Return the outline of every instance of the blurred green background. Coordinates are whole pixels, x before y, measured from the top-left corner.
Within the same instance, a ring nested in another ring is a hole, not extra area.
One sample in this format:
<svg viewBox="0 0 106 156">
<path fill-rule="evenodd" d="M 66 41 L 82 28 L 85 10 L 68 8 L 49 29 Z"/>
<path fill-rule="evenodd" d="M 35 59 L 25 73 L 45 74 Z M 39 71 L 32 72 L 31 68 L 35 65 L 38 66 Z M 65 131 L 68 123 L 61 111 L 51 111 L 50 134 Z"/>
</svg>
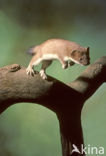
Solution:
<svg viewBox="0 0 106 156">
<path fill-rule="evenodd" d="M 82 0 L 20 0 L 0 0 L 0 67 L 11 64 L 17 63 L 23 66 L 27 66 L 31 58 L 25 53 L 28 48 L 34 45 L 37 45 L 50 38 L 62 38 L 70 40 L 77 42 L 83 46 L 90 46 L 91 63 L 101 56 L 106 55 L 106 0 L 90 0 L 88 1 Z M 57 156 L 61 156 L 61 147 L 58 122 L 55 114 L 49 110 L 41 106 L 28 103 L 20 103 L 12 106 L 2 113 L 0 117 L 0 156 Z M 103 84 L 91 98 L 86 102 L 82 112 L 82 123 L 83 127 L 85 144 L 98 147 L 103 146 L 106 150 L 106 121 L 105 117 L 106 111 L 106 84 Z M 70 82 L 77 78 L 85 68 L 78 65 L 76 65 L 66 70 L 62 70 L 61 65 L 57 62 L 55 60 L 51 67 L 48 68 L 47 73 L 52 76 L 66 83 Z M 36 69 L 39 70 L 40 66 Z"/>
</svg>

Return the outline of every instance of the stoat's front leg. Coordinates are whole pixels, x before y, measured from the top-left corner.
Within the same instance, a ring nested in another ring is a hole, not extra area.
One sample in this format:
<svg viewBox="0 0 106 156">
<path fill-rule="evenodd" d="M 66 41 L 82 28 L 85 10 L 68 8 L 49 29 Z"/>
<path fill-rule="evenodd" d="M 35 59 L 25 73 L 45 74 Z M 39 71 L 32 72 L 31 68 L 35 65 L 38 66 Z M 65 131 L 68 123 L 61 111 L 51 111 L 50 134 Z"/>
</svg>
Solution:
<svg viewBox="0 0 106 156">
<path fill-rule="evenodd" d="M 65 61 L 61 58 L 59 58 L 60 63 L 62 64 L 62 68 L 64 69 L 68 68 L 68 61 Z"/>
<path fill-rule="evenodd" d="M 69 68 L 68 67 L 68 61 L 65 61 L 63 65 L 62 63 L 62 68 L 65 69 Z"/>
</svg>

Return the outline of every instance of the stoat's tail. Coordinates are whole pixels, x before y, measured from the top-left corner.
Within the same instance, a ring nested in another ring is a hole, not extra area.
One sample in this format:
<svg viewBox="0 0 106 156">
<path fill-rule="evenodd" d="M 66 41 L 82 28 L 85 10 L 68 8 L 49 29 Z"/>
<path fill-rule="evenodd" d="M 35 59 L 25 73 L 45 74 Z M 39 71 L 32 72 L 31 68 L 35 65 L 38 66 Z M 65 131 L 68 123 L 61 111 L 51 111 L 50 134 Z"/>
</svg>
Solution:
<svg viewBox="0 0 106 156">
<path fill-rule="evenodd" d="M 38 46 L 34 46 L 29 48 L 27 51 L 27 53 L 33 56 L 34 55 L 37 53 L 39 46 L 38 44 Z"/>
</svg>

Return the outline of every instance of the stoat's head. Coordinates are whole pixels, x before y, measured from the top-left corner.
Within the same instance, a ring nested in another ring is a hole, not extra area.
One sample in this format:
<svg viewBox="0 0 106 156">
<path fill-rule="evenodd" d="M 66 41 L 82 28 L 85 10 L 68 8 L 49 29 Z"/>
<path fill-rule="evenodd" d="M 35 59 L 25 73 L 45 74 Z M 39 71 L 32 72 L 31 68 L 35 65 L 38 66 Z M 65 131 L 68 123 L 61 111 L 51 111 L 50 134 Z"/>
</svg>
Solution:
<svg viewBox="0 0 106 156">
<path fill-rule="evenodd" d="M 84 65 L 85 66 L 90 64 L 89 50 L 89 47 L 86 48 L 74 50 L 72 51 L 71 56 L 72 60 L 79 64 Z"/>
</svg>

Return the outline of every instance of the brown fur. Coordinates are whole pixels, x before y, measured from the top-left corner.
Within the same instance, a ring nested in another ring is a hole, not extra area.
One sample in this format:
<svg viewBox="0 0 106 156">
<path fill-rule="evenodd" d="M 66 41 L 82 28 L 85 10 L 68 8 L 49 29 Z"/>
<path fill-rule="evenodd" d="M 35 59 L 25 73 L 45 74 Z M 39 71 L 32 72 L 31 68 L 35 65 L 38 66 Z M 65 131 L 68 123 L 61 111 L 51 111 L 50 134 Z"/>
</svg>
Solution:
<svg viewBox="0 0 106 156">
<path fill-rule="evenodd" d="M 68 66 L 68 60 L 72 61 L 71 63 L 71 64 L 75 64 L 73 62 L 83 65 L 88 65 L 89 63 L 89 49 L 87 48 L 85 48 L 74 42 L 68 41 L 69 40 L 57 39 L 50 39 L 39 45 L 32 48 L 32 52 L 29 53 L 35 54 L 32 59 L 27 69 L 27 72 L 31 73 L 32 71 L 33 66 L 36 65 L 45 60 L 45 62 L 49 61 L 48 65 L 52 64 L 50 62 L 50 60 L 57 59 L 61 62 L 62 66 L 62 68 L 67 68 Z M 51 55 L 51 59 L 50 57 Z"/>
</svg>

